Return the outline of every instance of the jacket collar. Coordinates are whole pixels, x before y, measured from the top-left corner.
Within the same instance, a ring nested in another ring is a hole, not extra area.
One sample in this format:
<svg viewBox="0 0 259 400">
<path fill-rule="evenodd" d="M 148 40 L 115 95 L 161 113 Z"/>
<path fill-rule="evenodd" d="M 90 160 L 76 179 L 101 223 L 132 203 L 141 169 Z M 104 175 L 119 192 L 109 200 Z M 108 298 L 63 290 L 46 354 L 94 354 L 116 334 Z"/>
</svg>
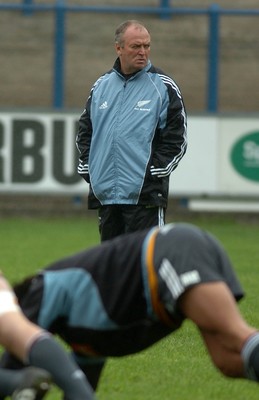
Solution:
<svg viewBox="0 0 259 400">
<path fill-rule="evenodd" d="M 151 62 L 149 59 L 147 65 L 142 69 L 136 72 L 126 76 L 121 71 L 121 65 L 119 57 L 115 60 L 115 62 L 113 66 L 113 70 L 122 77 L 127 80 L 133 77 L 134 76 L 138 76 L 143 74 L 148 71 L 151 67 Z"/>
</svg>

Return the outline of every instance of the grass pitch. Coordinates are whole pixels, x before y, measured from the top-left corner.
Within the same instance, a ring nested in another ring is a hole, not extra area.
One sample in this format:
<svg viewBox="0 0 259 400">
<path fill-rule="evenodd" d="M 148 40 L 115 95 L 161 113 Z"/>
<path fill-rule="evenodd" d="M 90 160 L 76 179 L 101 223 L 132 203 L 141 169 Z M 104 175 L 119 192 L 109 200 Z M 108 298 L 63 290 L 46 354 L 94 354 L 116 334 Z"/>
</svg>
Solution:
<svg viewBox="0 0 259 400">
<path fill-rule="evenodd" d="M 182 329 L 144 352 L 120 359 L 110 359 L 104 371 L 97 394 L 99 400 L 185 400 L 189 399 L 202 400 L 247 400 L 253 400 L 258 399 L 259 391 L 258 385 L 246 381 L 226 379 L 218 372 L 211 363 L 200 338 L 195 328 L 190 322 L 186 322 Z M 43 267 L 54 260 L 99 243 L 99 237 L 96 219 L 69 218 L 65 219 L 16 219 L 1 219 L 0 224 L 1 256 L 0 267 L 11 282 L 15 282 Z M 246 298 L 240 304 L 241 311 L 250 323 L 259 327 L 258 292 L 259 250 L 258 252 L 259 222 L 251 223 L 225 215 L 213 217 L 192 217 L 191 222 L 208 230 L 221 240 L 228 252 L 247 294 Z M 60 393 L 56 388 L 48 395 L 47 400 L 56 400 L 62 397 Z"/>
</svg>

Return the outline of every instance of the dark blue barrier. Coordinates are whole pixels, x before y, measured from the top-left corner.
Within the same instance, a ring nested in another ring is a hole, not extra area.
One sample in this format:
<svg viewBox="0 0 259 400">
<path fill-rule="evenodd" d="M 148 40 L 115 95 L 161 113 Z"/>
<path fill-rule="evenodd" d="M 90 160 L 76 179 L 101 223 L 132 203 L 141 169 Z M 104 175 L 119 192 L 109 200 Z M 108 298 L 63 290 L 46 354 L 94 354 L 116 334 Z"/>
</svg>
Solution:
<svg viewBox="0 0 259 400">
<path fill-rule="evenodd" d="M 8 4 L 0 3 L 0 11 L 7 10 L 20 10 L 26 15 L 31 15 L 35 12 L 51 11 L 55 12 L 55 38 L 54 61 L 53 88 L 53 108 L 60 109 L 64 107 L 64 66 L 65 52 L 66 32 L 65 25 L 66 13 L 70 12 L 77 13 L 85 12 L 100 13 L 121 13 L 152 14 L 157 15 L 163 19 L 168 19 L 175 15 L 206 15 L 209 20 L 208 55 L 207 66 L 208 64 L 207 89 L 207 107 L 206 111 L 214 113 L 218 111 L 218 80 L 219 58 L 219 49 L 220 45 L 219 34 L 219 24 L 221 15 L 246 16 L 259 16 L 259 9 L 252 9 L 248 10 L 242 9 L 225 9 L 221 8 L 216 4 L 212 4 L 208 9 L 194 8 L 178 8 L 170 6 L 170 0 L 160 0 L 160 7 L 140 7 L 118 6 L 70 6 L 66 5 L 64 0 L 56 0 L 55 4 L 51 5 L 35 5 L 32 0 L 23 0 L 22 4 Z"/>
</svg>

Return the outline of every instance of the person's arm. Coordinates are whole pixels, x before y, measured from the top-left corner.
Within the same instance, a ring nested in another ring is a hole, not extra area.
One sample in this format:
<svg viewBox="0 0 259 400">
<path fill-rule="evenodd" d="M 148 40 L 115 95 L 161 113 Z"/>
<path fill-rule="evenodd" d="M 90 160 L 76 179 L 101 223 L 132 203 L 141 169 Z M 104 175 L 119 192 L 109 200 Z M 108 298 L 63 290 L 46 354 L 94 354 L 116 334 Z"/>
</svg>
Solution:
<svg viewBox="0 0 259 400">
<path fill-rule="evenodd" d="M 234 296 L 224 281 L 216 281 L 200 284 L 194 286 L 184 293 L 179 302 L 180 309 L 187 319 L 193 321 L 200 331 L 209 354 L 215 366 L 226 376 L 230 377 L 245 378 L 244 360 L 242 358 L 242 349 L 248 338 L 256 334 L 257 332 L 256 328 L 249 326 L 241 315 L 236 303 Z M 249 360 L 250 353 L 246 358 L 258 374 L 259 373 L 259 335 L 254 347 L 258 346 L 256 350 L 257 360 Z"/>
<path fill-rule="evenodd" d="M 83 178 L 86 182 L 90 183 L 89 174 L 89 168 L 88 161 L 91 142 L 92 132 L 92 125 L 89 112 L 90 106 L 90 97 L 87 102 L 86 107 L 81 116 L 79 120 L 79 127 L 78 132 L 76 138 L 76 145 L 79 152 L 79 159 L 78 172 Z"/>
<path fill-rule="evenodd" d="M 168 83 L 166 84 L 169 98 L 169 103 L 165 101 L 160 114 L 160 121 L 157 130 L 153 150 L 153 156 L 150 169 L 152 175 L 161 178 L 170 175 L 173 170 L 175 170 L 186 151 L 187 145 L 187 119 L 186 112 L 182 96 L 180 90 L 172 80 L 168 78 Z"/>
</svg>

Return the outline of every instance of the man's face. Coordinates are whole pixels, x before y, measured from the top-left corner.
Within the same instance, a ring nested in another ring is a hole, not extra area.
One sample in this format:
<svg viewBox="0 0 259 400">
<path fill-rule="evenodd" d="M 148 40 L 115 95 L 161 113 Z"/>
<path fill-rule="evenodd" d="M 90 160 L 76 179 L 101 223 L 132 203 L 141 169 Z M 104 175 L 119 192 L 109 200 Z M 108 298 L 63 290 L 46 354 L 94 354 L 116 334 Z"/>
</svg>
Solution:
<svg viewBox="0 0 259 400">
<path fill-rule="evenodd" d="M 150 50 L 150 36 L 148 32 L 145 28 L 133 26 L 130 26 L 124 34 L 123 39 L 123 43 L 120 44 L 116 43 L 115 45 L 116 51 L 120 59 L 121 65 L 121 69 L 124 74 L 130 74 L 142 69 L 146 66 L 149 58 Z"/>
</svg>

